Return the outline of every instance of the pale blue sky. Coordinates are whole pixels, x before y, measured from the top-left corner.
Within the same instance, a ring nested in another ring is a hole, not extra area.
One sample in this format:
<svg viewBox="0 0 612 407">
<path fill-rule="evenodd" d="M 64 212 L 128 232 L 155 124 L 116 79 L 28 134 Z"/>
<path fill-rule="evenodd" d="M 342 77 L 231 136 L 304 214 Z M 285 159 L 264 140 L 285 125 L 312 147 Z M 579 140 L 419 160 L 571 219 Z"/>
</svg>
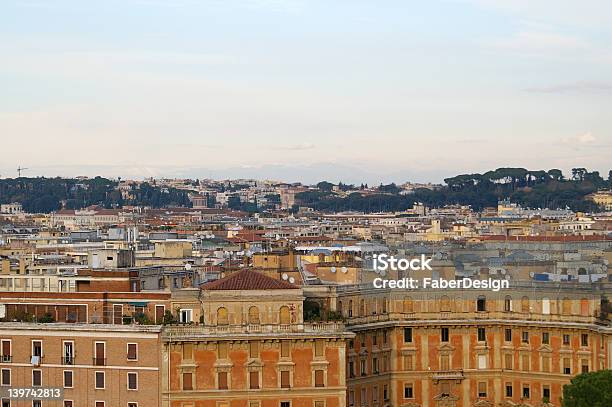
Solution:
<svg viewBox="0 0 612 407">
<path fill-rule="evenodd" d="M 0 4 L 0 175 L 14 177 L 18 164 L 29 168 L 24 175 L 100 175 L 129 177 L 190 175 L 196 177 L 248 176 L 310 181 L 321 178 L 351 181 L 441 180 L 445 176 L 506 166 L 541 168 L 584 166 L 607 173 L 612 161 L 612 5 L 609 1 L 495 0 L 398 1 L 214 0 L 129 0 L 81 1 L 3 0 Z"/>
</svg>

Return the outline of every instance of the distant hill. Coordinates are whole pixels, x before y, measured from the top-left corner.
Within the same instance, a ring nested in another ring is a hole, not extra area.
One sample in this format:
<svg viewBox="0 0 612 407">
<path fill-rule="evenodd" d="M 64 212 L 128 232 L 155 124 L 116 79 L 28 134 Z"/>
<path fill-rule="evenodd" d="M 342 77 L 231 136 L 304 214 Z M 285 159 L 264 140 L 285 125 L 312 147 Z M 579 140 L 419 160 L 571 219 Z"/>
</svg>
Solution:
<svg viewBox="0 0 612 407">
<path fill-rule="evenodd" d="M 48 213 L 62 208 L 69 209 L 78 209 L 93 205 L 97 205 L 107 208 L 121 207 L 125 205 L 137 205 L 148 206 L 156 208 L 170 206 L 191 206 L 187 191 L 170 188 L 162 188 L 146 183 L 135 186 L 129 191 L 128 198 L 124 199 L 121 192 L 118 188 L 118 182 L 100 177 L 87 179 L 51 178 L 38 177 L 34 178 L 20 178 L 0 180 L 0 203 L 20 202 L 25 211 L 32 213 Z"/>
<path fill-rule="evenodd" d="M 326 211 L 345 211 L 349 210 L 365 212 L 399 211 L 411 208 L 414 202 L 421 202 L 430 207 L 439 207 L 451 204 L 471 205 L 474 209 L 479 210 L 485 207 L 495 207 L 500 199 L 508 199 L 525 207 L 536 208 L 569 208 L 575 211 L 593 211 L 599 209 L 592 201 L 585 199 L 587 195 L 599 189 L 612 187 L 612 171 L 609 172 L 607 181 L 603 179 L 597 171 L 590 172 L 584 168 L 573 168 L 571 177 L 566 178 L 559 169 L 543 170 L 529 170 L 522 168 L 501 168 L 482 174 L 465 174 L 445 179 L 446 186 L 436 189 L 417 189 L 406 195 L 400 194 L 394 184 L 380 186 L 376 193 L 363 194 L 357 190 L 344 198 L 326 188 L 320 191 L 309 191 L 301 193 L 296 196 L 299 205 Z M 323 182 L 319 185 L 330 184 Z"/>
</svg>

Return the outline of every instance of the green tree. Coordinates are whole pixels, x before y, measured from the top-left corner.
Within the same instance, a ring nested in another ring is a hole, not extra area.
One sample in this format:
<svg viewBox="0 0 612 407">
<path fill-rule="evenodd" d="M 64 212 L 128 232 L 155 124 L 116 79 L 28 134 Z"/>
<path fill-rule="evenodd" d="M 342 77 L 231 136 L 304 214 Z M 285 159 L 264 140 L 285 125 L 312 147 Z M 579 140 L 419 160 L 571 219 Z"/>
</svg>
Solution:
<svg viewBox="0 0 612 407">
<path fill-rule="evenodd" d="M 581 374 L 573 378 L 570 384 L 564 386 L 562 403 L 563 407 L 608 407 L 612 406 L 612 370 L 602 370 L 600 371 Z"/>
</svg>

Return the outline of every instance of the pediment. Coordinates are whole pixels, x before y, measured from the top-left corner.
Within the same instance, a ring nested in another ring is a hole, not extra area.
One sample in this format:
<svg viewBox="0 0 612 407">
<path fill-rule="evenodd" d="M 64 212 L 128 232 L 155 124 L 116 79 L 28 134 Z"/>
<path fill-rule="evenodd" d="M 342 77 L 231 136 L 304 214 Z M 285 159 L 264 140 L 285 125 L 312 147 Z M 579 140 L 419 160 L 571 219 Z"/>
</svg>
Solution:
<svg viewBox="0 0 612 407">
<path fill-rule="evenodd" d="M 551 352 L 553 351 L 549 344 L 542 344 L 538 349 L 539 352 L 547 352 L 545 353 Z"/>
</svg>

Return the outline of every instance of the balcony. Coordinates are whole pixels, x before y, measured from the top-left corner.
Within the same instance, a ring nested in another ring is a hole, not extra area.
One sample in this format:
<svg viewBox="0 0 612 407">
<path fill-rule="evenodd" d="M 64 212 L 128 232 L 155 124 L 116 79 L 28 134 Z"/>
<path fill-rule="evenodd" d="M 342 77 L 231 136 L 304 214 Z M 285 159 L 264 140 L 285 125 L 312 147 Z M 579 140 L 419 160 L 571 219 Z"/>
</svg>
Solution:
<svg viewBox="0 0 612 407">
<path fill-rule="evenodd" d="M 64 365 L 74 365 L 74 356 L 63 356 L 61 359 L 61 364 Z"/>
<path fill-rule="evenodd" d="M 462 369 L 455 369 L 451 370 L 439 370 L 432 373 L 432 379 L 435 385 L 442 380 L 452 380 L 457 381 L 457 383 L 461 382 L 465 378 Z"/>
<path fill-rule="evenodd" d="M 321 322 L 319 323 L 307 323 L 286 325 L 280 324 L 257 324 L 235 325 L 220 325 L 216 326 L 202 325 L 170 325 L 164 327 L 162 336 L 166 340 L 177 340 L 195 338 L 205 336 L 227 335 L 248 334 L 319 334 L 336 334 L 345 332 L 344 324 L 337 322 Z"/>
<path fill-rule="evenodd" d="M 12 363 L 12 355 L 2 355 L 2 363 Z"/>
</svg>

